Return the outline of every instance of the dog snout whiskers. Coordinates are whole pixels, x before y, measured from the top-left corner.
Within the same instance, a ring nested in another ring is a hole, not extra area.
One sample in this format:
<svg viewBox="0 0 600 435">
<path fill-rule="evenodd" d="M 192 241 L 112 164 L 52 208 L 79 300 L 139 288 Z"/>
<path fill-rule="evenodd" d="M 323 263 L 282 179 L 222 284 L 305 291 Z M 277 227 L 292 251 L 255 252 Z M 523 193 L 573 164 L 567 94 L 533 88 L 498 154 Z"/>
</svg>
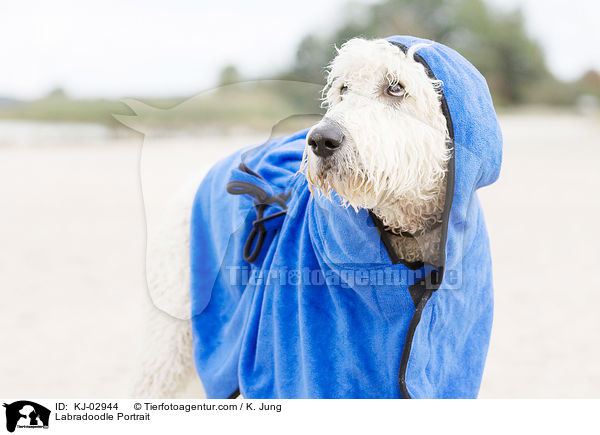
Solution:
<svg viewBox="0 0 600 435">
<path fill-rule="evenodd" d="M 307 143 L 311 148 L 314 154 L 322 158 L 328 157 L 335 153 L 342 145 L 345 137 L 341 127 L 336 122 L 325 122 L 313 129 L 310 133 L 307 139 Z"/>
</svg>

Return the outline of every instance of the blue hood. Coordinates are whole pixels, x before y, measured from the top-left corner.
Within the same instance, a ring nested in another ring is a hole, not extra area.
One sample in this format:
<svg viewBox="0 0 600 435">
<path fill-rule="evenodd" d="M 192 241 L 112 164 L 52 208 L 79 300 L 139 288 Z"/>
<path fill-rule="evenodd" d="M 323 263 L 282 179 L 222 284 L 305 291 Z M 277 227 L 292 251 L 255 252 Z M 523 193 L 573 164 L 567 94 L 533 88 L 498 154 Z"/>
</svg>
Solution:
<svg viewBox="0 0 600 435">
<path fill-rule="evenodd" d="M 409 398 L 477 397 L 491 330 L 493 303 L 491 263 L 487 233 L 476 190 L 498 179 L 501 159 L 501 135 L 486 82 L 476 69 L 455 51 L 435 42 L 397 35 L 387 40 L 405 50 L 414 44 L 427 43 L 414 58 L 424 64 L 430 75 L 442 81 L 443 105 L 453 143 L 453 156 L 449 164 L 447 196 L 442 229 L 442 249 L 437 266 L 410 267 L 389 254 L 387 236 L 369 210 L 356 211 L 342 207 L 334 194 L 332 201 L 310 194 L 306 181 L 298 172 L 305 144 L 307 130 L 240 151 L 213 166 L 199 188 L 193 206 L 191 229 L 191 282 L 192 326 L 196 367 L 209 398 L 226 398 L 238 391 L 247 398 Z"/>
</svg>

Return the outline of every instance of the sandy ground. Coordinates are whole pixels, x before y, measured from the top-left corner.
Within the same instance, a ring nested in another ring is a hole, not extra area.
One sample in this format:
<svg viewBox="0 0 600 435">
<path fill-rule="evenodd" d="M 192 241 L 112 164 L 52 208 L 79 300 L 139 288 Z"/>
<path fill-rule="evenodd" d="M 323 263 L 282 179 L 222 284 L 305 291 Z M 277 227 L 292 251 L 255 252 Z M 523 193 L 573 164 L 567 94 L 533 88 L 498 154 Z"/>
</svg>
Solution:
<svg viewBox="0 0 600 435">
<path fill-rule="evenodd" d="M 104 131 L 78 145 L 36 144 L 36 138 L 24 138 L 19 131 L 30 131 L 27 127 L 0 124 L 0 286 L 3 300 L 0 306 L 0 393 L 5 397 L 127 397 L 139 343 L 142 305 L 148 303 L 144 274 L 145 222 L 159 212 L 162 202 L 184 178 L 232 150 L 261 140 L 256 136 L 179 138 L 155 140 L 141 151 L 142 137 L 114 138 Z M 600 278 L 598 274 L 600 230 L 597 220 L 600 210 L 600 146 L 600 122 L 572 115 L 522 114 L 501 117 L 505 140 L 505 158 L 500 182 L 479 192 L 485 209 L 493 250 L 496 296 L 495 320 L 492 340 L 480 397 L 600 397 Z M 147 200 L 146 208 L 141 194 L 140 167 Z"/>
<path fill-rule="evenodd" d="M 491 344 L 480 397 L 568 398 L 600 397 L 600 278 L 598 274 L 600 233 L 598 218 L 600 210 L 600 124 L 591 120 L 568 116 L 538 116 L 505 116 L 501 118 L 505 144 L 502 174 L 498 183 L 483 189 L 480 193 L 490 234 L 494 264 L 495 298 L 495 317 Z"/>
</svg>

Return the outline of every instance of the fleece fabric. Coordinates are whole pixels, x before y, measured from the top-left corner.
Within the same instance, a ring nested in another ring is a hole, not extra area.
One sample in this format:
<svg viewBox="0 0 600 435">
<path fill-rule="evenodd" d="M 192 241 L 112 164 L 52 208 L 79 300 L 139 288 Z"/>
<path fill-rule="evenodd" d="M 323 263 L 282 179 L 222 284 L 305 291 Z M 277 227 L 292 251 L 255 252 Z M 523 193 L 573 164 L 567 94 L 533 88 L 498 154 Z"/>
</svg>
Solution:
<svg viewBox="0 0 600 435">
<path fill-rule="evenodd" d="M 414 44 L 428 44 L 419 49 L 415 58 L 424 65 L 429 74 L 442 82 L 442 107 L 453 139 L 439 261 L 434 265 L 406 264 L 390 252 L 386 233 L 370 211 L 344 208 L 335 193 L 331 200 L 310 193 L 306 180 L 299 172 L 307 130 L 239 151 L 218 163 L 209 172 L 198 189 L 192 210 L 190 252 L 191 264 L 191 307 L 195 365 L 209 398 L 226 398 L 238 391 L 246 398 L 469 398 L 477 397 L 491 332 L 493 306 L 492 267 L 487 232 L 476 190 L 495 181 L 499 176 L 502 148 L 502 137 L 485 79 L 470 63 L 455 51 L 438 43 L 407 36 L 395 36 L 387 39 L 404 51 Z"/>
</svg>

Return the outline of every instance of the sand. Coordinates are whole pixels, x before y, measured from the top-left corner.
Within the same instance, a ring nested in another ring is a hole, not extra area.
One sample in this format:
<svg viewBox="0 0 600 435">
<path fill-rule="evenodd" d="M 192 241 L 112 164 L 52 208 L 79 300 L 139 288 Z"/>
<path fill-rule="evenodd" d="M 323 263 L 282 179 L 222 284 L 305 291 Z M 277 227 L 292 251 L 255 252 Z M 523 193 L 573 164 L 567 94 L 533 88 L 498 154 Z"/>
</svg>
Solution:
<svg viewBox="0 0 600 435">
<path fill-rule="evenodd" d="M 261 136 L 244 134 L 225 137 L 213 134 L 190 137 L 163 138 L 147 141 L 141 154 L 142 136 L 119 137 L 96 126 L 66 128 L 68 136 L 39 133 L 40 125 L 0 122 L 0 284 L 3 299 L 0 309 L 0 349 L 0 390 L 4 397 L 79 397 L 95 398 L 128 397 L 139 342 L 142 306 L 147 302 L 144 267 L 145 223 L 159 214 L 165 199 L 190 174 L 208 166 L 221 155 L 261 140 Z M 493 335 L 480 396 L 485 398 L 600 397 L 600 278 L 598 274 L 600 230 L 597 220 L 600 210 L 597 192 L 600 188 L 600 122 L 572 114 L 528 113 L 501 116 L 505 140 L 504 164 L 500 182 L 480 191 L 492 244 L 496 301 Z M 141 195 L 140 170 L 143 175 L 146 207 Z"/>
</svg>

